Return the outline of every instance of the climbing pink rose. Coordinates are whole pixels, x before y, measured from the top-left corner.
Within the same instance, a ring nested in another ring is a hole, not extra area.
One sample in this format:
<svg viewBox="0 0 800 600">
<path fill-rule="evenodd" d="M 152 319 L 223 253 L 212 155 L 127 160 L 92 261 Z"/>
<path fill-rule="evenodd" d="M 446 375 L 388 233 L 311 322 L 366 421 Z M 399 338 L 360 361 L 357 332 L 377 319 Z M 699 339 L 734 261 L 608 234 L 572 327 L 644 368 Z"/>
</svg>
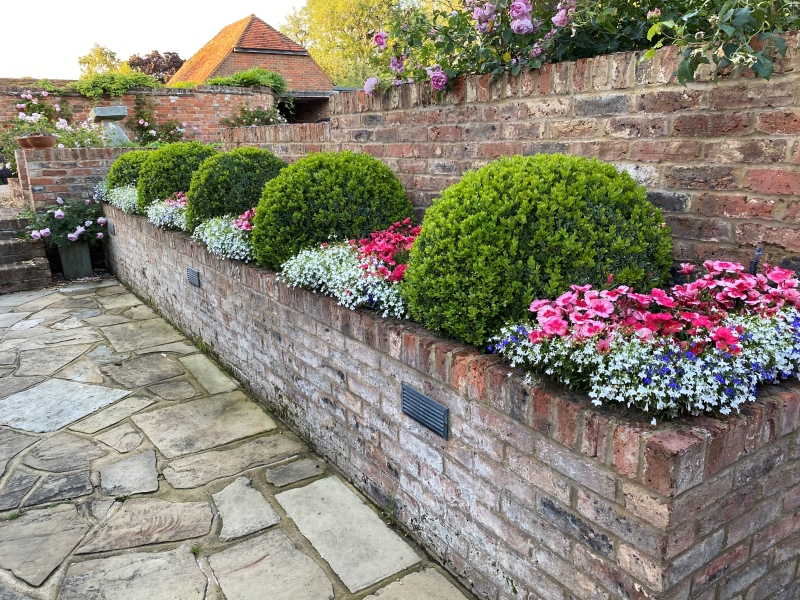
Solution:
<svg viewBox="0 0 800 600">
<path fill-rule="evenodd" d="M 73 242 L 78 240 L 78 236 L 76 234 L 72 233 L 71 233 L 67 235 L 67 237 L 69 241 Z"/>
<path fill-rule="evenodd" d="M 105 226 L 107 222 L 107 219 L 104 217 L 99 217 L 97 223 L 102 226 Z"/>
<path fill-rule="evenodd" d="M 387 45 L 386 41 L 388 36 L 386 32 L 382 31 L 378 31 L 375 35 L 373 39 L 374 43 L 381 49 L 386 49 Z"/>
<path fill-rule="evenodd" d="M 102 232 L 98 232 L 97 234 L 97 238 L 99 239 L 103 239 L 104 235 Z"/>
<path fill-rule="evenodd" d="M 61 209 L 57 209 L 54 213 L 54 217 L 57 219 L 63 219 L 65 215 L 63 211 Z"/>
<path fill-rule="evenodd" d="M 32 231 L 30 235 L 33 240 L 39 240 L 41 236 L 40 232 L 38 231 Z"/>
<path fill-rule="evenodd" d="M 369 77 L 365 82 L 364 87 L 364 91 L 368 94 L 372 94 L 377 85 L 378 85 L 379 81 L 376 77 Z"/>
<path fill-rule="evenodd" d="M 430 79 L 432 88 L 439 91 L 444 90 L 447 84 L 448 79 L 447 74 L 440 70 L 430 72 Z"/>
<path fill-rule="evenodd" d="M 515 34 L 520 35 L 524 35 L 532 33 L 534 29 L 532 21 L 529 19 L 519 19 L 511 22 L 511 27 Z"/>
<path fill-rule="evenodd" d="M 516 0 L 511 4 L 509 14 L 513 20 L 522 19 L 530 19 L 531 5 L 521 0 Z"/>
<path fill-rule="evenodd" d="M 57 204 L 61 205 L 64 202 L 62 198 L 58 197 L 56 199 Z"/>
<path fill-rule="evenodd" d="M 51 232 L 49 228 L 46 228 L 39 231 L 41 237 L 49 237 L 51 234 Z"/>
<path fill-rule="evenodd" d="M 557 13 L 552 19 L 553 24 L 557 27 L 565 27 L 569 21 L 569 17 L 566 9 L 560 9 Z"/>
</svg>

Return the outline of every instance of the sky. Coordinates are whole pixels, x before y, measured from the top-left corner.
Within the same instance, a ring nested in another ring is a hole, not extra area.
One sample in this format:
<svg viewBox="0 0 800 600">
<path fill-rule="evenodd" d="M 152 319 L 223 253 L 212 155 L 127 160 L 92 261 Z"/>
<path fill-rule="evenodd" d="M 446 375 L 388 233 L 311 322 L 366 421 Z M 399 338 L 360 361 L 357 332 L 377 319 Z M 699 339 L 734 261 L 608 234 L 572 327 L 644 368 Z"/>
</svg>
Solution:
<svg viewBox="0 0 800 600">
<path fill-rule="evenodd" d="M 254 2 L 243 0 L 151 0 L 115 1 L 79 0 L 73 3 L 51 0 L 41 0 L 31 4 L 10 0 L 2 3 L 0 14 L 0 78 L 25 77 L 57 79 L 77 79 L 79 75 L 78 57 L 86 54 L 96 42 L 114 51 L 120 59 L 126 60 L 133 54 L 146 54 L 153 50 L 176 52 L 187 60 L 226 25 L 253 13 L 277 29 L 291 12 L 304 4 L 306 0 L 263 0 Z"/>
</svg>

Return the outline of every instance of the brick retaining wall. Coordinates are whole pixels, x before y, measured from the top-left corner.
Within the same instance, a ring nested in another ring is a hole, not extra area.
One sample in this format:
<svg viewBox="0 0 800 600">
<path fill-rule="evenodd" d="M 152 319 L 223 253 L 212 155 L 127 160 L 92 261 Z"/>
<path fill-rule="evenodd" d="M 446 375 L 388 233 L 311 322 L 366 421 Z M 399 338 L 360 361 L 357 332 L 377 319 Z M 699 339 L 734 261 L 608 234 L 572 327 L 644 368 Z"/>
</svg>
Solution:
<svg viewBox="0 0 800 600">
<path fill-rule="evenodd" d="M 134 118 L 136 95 L 143 95 L 155 101 L 154 113 L 159 124 L 172 120 L 187 124 L 187 137 L 207 143 L 219 141 L 220 120 L 234 115 L 239 106 L 244 104 L 272 106 L 274 99 L 271 90 L 234 87 L 200 87 L 193 89 L 164 88 L 133 90 L 122 97 L 93 99 L 87 98 L 77 93 L 51 94 L 47 99 L 48 104 L 67 103 L 73 114 L 72 122 L 78 124 L 87 119 L 90 110 L 95 106 L 123 105 L 128 108 L 128 118 L 121 123 L 129 137 L 133 138 L 128 123 Z M 21 93 L 29 89 L 35 92 L 39 91 L 34 86 L 6 85 L 0 79 L 0 123 L 17 118 L 19 112 L 15 107 Z M 195 134 L 193 127 L 199 129 Z"/>
<path fill-rule="evenodd" d="M 563 152 L 610 161 L 629 172 L 650 191 L 650 199 L 664 210 L 675 240 L 675 259 L 686 262 L 719 257 L 749 263 L 757 243 L 767 244 L 765 259 L 795 269 L 800 268 L 800 110 L 798 92 L 798 34 L 789 34 L 787 58 L 776 61 L 776 73 L 770 81 L 745 76 L 724 78 L 714 85 L 707 70 L 694 83 L 681 87 L 671 76 L 677 67 L 676 48 L 661 49 L 654 60 L 641 62 L 639 53 L 623 53 L 549 65 L 514 77 L 470 76 L 462 79 L 438 102 L 427 84 L 405 85 L 371 97 L 362 92 L 341 94 L 331 99 L 331 123 L 225 130 L 222 137 L 228 146 L 259 145 L 290 161 L 316 150 L 361 150 L 380 158 L 398 174 L 420 214 L 444 188 L 458 180 L 461 174 L 504 155 Z"/>
<path fill-rule="evenodd" d="M 272 272 L 210 255 L 185 235 L 159 230 L 142 218 L 105 206 L 116 233 L 108 239 L 108 261 L 116 275 L 193 338 L 200 339 L 264 402 L 368 495 L 394 511 L 395 518 L 483 600 L 647 599 L 672 600 L 795 600 L 800 597 L 800 578 L 796 575 L 800 550 L 800 448 L 797 429 L 800 398 L 797 385 L 765 388 L 758 402 L 745 406 L 742 415 L 725 419 L 691 418 L 652 425 L 633 416 L 593 407 L 587 398 L 546 382 L 528 384 L 492 356 L 479 355 L 474 348 L 445 340 L 409 322 L 379 318 L 373 311 L 346 311 L 324 296 L 285 287 Z M 411 385 L 450 408 L 451 438 L 446 442 L 400 413 L 400 382 Z M 186 266 L 200 271 L 200 289 L 187 284 Z"/>
</svg>

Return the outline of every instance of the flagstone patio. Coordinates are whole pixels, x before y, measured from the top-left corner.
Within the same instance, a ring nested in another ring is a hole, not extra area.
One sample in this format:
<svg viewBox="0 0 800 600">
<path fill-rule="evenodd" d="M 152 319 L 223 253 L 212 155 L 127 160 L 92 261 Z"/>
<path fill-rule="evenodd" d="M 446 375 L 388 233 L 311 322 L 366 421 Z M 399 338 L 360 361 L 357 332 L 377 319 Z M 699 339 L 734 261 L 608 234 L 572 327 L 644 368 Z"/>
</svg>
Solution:
<svg viewBox="0 0 800 600">
<path fill-rule="evenodd" d="M 113 278 L 97 283 L 76 283 L 60 288 L 0 296 L 0 600 L 251 600 L 407 599 L 464 600 L 469 596 L 454 585 L 420 548 L 390 527 L 369 503 L 282 425 L 248 397 L 237 383 Z"/>
</svg>

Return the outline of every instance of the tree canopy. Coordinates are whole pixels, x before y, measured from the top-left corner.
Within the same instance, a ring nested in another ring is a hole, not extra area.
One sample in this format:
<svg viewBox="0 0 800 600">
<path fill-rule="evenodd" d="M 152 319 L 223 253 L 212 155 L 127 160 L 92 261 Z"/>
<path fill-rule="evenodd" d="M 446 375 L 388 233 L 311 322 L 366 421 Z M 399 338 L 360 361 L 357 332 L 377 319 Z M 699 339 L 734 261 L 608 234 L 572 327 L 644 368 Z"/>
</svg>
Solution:
<svg viewBox="0 0 800 600">
<path fill-rule="evenodd" d="M 119 59 L 116 53 L 105 47 L 95 43 L 87 54 L 78 58 L 78 62 L 81 70 L 81 78 L 85 78 L 93 75 L 117 72 L 130 72 L 128 65 Z"/>
<path fill-rule="evenodd" d="M 127 63 L 132 70 L 150 75 L 162 83 L 166 83 L 185 62 L 176 52 L 166 52 L 162 55 L 159 51 L 155 50 L 145 55 L 134 54 L 128 59 Z"/>
</svg>

